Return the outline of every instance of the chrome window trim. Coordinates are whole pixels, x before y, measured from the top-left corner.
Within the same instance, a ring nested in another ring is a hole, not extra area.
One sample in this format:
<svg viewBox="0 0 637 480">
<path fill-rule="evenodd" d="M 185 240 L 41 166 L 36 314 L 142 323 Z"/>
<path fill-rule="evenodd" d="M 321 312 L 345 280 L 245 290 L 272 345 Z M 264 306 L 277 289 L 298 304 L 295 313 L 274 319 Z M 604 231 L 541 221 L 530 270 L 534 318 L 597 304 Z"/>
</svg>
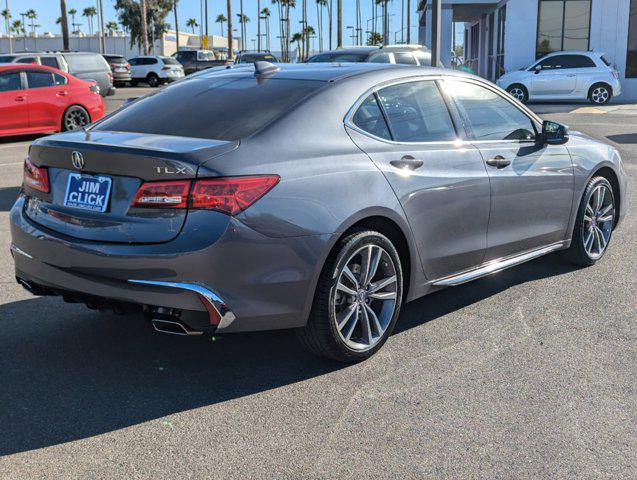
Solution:
<svg viewBox="0 0 637 480">
<path fill-rule="evenodd" d="M 377 141 L 392 145 L 456 145 L 460 147 L 468 144 L 483 143 L 508 143 L 512 144 L 529 143 L 536 143 L 532 140 L 479 140 L 463 139 L 458 137 L 454 140 L 444 141 L 400 142 L 381 138 L 363 130 L 353 123 L 353 118 L 358 109 L 369 96 L 384 88 L 400 84 L 422 81 L 441 81 L 448 80 L 465 81 L 485 87 L 506 100 L 521 111 L 541 130 L 542 120 L 535 113 L 506 93 L 502 93 L 498 87 L 480 79 L 447 73 L 434 73 L 436 74 L 414 75 L 382 82 L 366 90 L 350 108 L 344 118 L 344 125 L 361 134 Z M 449 112 L 457 134 L 460 126 L 456 125 L 452 113 Z M 447 100 L 444 96 L 449 92 L 441 92 L 445 104 Z"/>
</svg>

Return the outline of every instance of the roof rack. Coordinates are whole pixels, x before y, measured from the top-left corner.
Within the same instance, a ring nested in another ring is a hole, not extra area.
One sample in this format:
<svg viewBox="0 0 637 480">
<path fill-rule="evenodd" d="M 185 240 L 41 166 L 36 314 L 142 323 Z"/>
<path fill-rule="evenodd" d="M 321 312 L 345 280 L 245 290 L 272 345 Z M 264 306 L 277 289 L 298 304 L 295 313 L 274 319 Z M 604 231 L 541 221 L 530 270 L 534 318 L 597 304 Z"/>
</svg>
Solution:
<svg viewBox="0 0 637 480">
<path fill-rule="evenodd" d="M 379 48 L 409 48 L 420 49 L 424 48 L 424 46 L 419 44 L 391 44 L 387 45 L 383 45 Z"/>
</svg>

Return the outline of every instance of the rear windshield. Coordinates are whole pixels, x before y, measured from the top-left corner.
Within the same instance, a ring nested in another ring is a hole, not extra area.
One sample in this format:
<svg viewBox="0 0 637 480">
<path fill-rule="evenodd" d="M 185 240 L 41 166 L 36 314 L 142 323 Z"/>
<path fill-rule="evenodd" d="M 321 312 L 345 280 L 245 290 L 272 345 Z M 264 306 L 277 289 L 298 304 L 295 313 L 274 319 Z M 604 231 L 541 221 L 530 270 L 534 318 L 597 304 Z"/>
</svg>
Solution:
<svg viewBox="0 0 637 480">
<path fill-rule="evenodd" d="M 175 58 L 169 57 L 161 57 L 162 60 L 164 64 L 169 65 L 181 65 Z"/>
<path fill-rule="evenodd" d="M 64 55 L 69 67 L 70 73 L 79 73 L 99 71 L 107 71 L 111 69 L 101 55 L 80 54 L 82 55 Z"/>
<path fill-rule="evenodd" d="M 2 55 L 4 56 L 0 56 L 0 63 L 12 63 L 15 59 L 16 57 L 12 55 Z"/>
<path fill-rule="evenodd" d="M 365 62 L 368 56 L 367 53 L 331 53 L 325 54 L 317 55 L 309 59 L 307 63 L 326 63 L 331 62 L 354 63 L 358 63 Z"/>
<path fill-rule="evenodd" d="M 262 61 L 277 62 L 277 59 L 273 55 L 269 54 L 245 54 L 240 56 L 240 63 L 249 63 L 257 61 Z"/>
<path fill-rule="evenodd" d="M 115 62 L 119 62 L 123 63 L 126 61 L 124 57 L 120 56 L 106 55 L 104 56 L 107 60 L 108 61 Z"/>
<path fill-rule="evenodd" d="M 170 87 L 159 91 L 115 113 L 95 126 L 94 130 L 116 131 L 201 138 L 231 141 L 247 137 L 279 117 L 292 107 L 325 85 L 322 81 L 278 79 L 258 80 L 252 77 L 248 78 L 212 78 L 200 77 L 179 82 Z"/>
<path fill-rule="evenodd" d="M 611 63 L 606 59 L 604 55 L 603 55 L 600 57 L 601 59 L 604 63 L 605 64 L 610 67 L 611 65 Z"/>
</svg>

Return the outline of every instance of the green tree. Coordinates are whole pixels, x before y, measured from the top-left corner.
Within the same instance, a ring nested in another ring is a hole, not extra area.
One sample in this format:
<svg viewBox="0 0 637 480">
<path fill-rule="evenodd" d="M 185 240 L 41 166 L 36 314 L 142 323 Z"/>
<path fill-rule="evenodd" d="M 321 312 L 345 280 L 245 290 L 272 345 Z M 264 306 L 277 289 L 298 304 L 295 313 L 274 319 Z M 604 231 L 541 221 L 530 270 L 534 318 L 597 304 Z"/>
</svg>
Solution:
<svg viewBox="0 0 637 480">
<path fill-rule="evenodd" d="M 105 28 L 107 29 L 109 36 L 114 36 L 114 32 L 118 29 L 118 25 L 117 22 L 113 21 L 108 21 L 107 23 L 106 21 Z"/>
<path fill-rule="evenodd" d="M 34 9 L 30 9 L 26 11 L 26 15 L 25 16 L 30 20 L 31 26 L 30 24 L 31 32 L 34 36 L 35 32 L 35 19 L 37 19 L 37 13 Z"/>
<path fill-rule="evenodd" d="M 368 37 L 367 41 L 367 45 L 369 46 L 373 46 L 382 45 L 383 43 L 383 37 L 380 33 L 376 32 L 371 32 Z"/>
<path fill-rule="evenodd" d="M 191 28 L 192 29 L 192 33 L 194 36 L 195 31 L 194 29 L 199 26 L 195 18 L 189 18 L 186 23 L 186 26 Z"/>
<path fill-rule="evenodd" d="M 75 28 L 81 26 L 75 22 L 75 15 L 78 13 L 76 9 L 73 8 L 68 11 L 68 14 L 71 15 L 73 31 L 73 33 L 75 33 L 80 30 L 78 30 Z"/>
<path fill-rule="evenodd" d="M 227 22 L 227 17 L 223 14 L 219 14 L 216 18 L 215 22 L 220 24 L 221 34 L 222 37 L 224 33 L 223 34 L 224 29 L 223 26 L 225 25 L 223 24 Z"/>
<path fill-rule="evenodd" d="M 89 23 L 89 34 L 92 35 L 93 33 L 93 19 L 96 14 L 97 16 L 97 12 L 95 7 L 88 7 L 83 10 L 82 16 L 86 17 Z"/>
<path fill-rule="evenodd" d="M 174 7 L 173 0 L 144 0 L 146 14 L 142 22 L 142 10 L 140 2 L 136 0 L 116 0 L 114 5 L 118 16 L 118 21 L 131 36 L 131 48 L 135 45 L 141 46 L 145 50 L 144 54 L 149 54 L 148 44 L 162 38 L 163 34 L 170 28 L 166 22 L 166 17 L 173 11 Z M 143 30 L 146 34 L 144 40 Z"/>
<path fill-rule="evenodd" d="M 302 33 L 297 33 L 296 33 L 291 37 L 290 42 L 291 44 L 296 42 L 297 44 L 297 53 L 299 52 L 298 51 L 302 50 L 302 46 L 304 42 L 304 37 Z"/>
<path fill-rule="evenodd" d="M 261 16 L 265 21 L 265 26 L 266 46 L 266 50 L 270 51 L 270 20 L 271 12 L 268 7 L 264 7 L 261 11 Z"/>
</svg>

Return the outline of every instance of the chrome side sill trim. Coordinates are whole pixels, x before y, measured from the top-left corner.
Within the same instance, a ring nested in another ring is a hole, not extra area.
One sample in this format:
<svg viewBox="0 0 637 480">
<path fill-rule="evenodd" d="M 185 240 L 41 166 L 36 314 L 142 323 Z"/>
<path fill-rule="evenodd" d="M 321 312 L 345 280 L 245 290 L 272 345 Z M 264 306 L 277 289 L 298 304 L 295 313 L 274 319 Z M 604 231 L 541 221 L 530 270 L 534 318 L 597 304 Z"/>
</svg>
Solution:
<svg viewBox="0 0 637 480">
<path fill-rule="evenodd" d="M 471 271 L 447 277 L 433 282 L 433 285 L 440 286 L 457 286 L 468 282 L 511 267 L 516 266 L 539 257 L 560 249 L 564 246 L 564 242 L 559 242 L 554 244 L 516 256 L 490 262 L 483 266 Z"/>
<path fill-rule="evenodd" d="M 159 286 L 179 289 L 196 293 L 202 297 L 219 315 L 221 320 L 216 330 L 221 330 L 231 325 L 236 318 L 234 314 L 220 297 L 210 289 L 197 284 L 174 282 L 168 282 L 144 280 L 136 280 L 128 279 L 129 283 L 146 285 Z"/>
<path fill-rule="evenodd" d="M 33 259 L 33 257 L 27 253 L 22 250 L 14 244 L 11 244 L 10 249 L 11 251 L 15 253 L 23 256 L 29 259 Z"/>
</svg>

